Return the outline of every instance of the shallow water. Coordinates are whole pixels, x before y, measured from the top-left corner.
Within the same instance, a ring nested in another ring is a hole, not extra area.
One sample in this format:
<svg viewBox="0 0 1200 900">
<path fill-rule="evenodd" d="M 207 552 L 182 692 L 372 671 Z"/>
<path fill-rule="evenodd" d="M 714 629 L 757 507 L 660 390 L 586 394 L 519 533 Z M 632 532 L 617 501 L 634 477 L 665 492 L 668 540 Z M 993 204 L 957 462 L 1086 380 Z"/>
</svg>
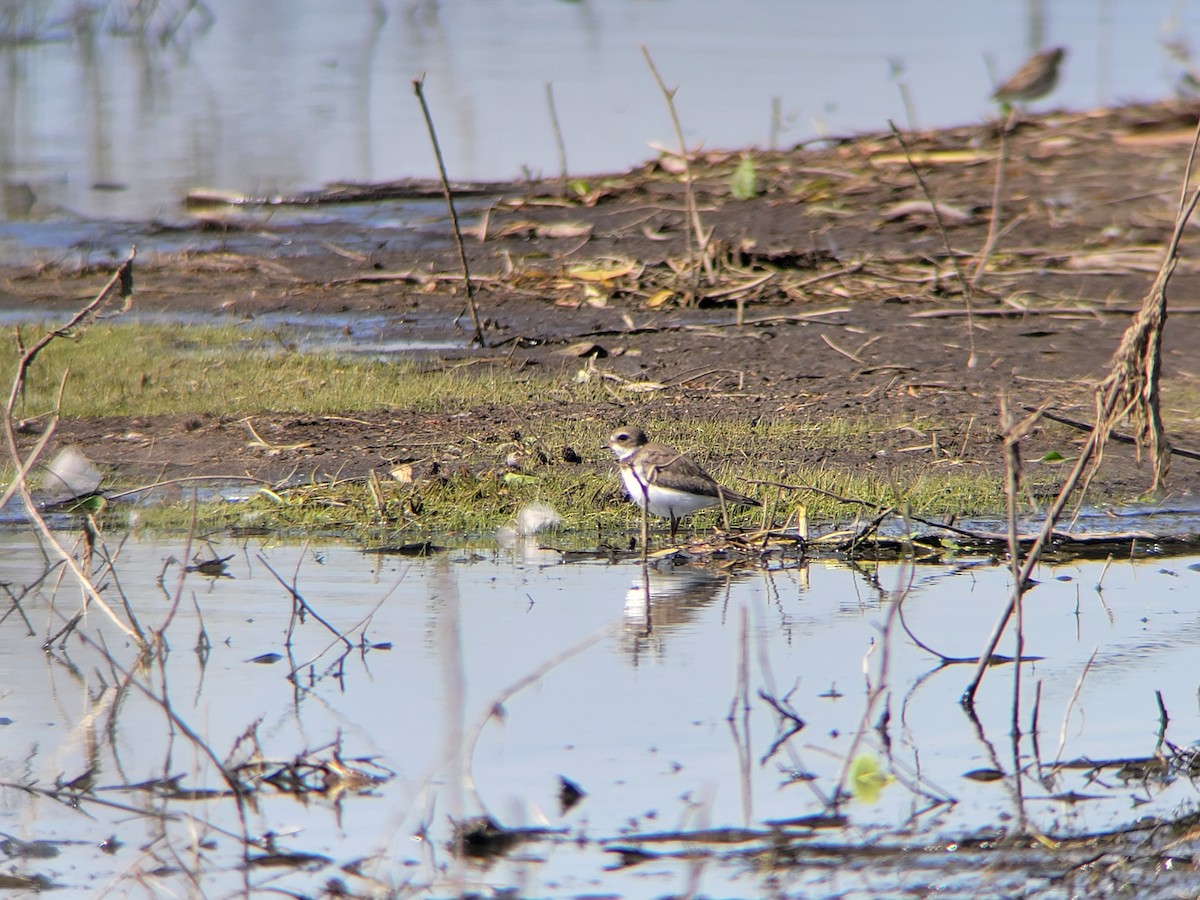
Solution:
<svg viewBox="0 0 1200 900">
<path fill-rule="evenodd" d="M 817 561 L 730 574 L 684 565 L 649 571 L 649 607 L 637 563 L 563 562 L 559 553 L 529 546 L 456 548 L 428 559 L 367 555 L 345 544 L 222 540 L 201 552 L 229 556 L 227 577 L 211 578 L 163 562 L 189 553 L 183 538 L 112 541 L 120 586 L 145 629 L 164 629 L 170 649 L 159 662 L 138 667 L 133 646 L 94 606 L 76 635 L 41 646 L 79 606 L 79 590 L 57 572 L 24 595 L 42 571 L 41 550 L 26 532 L 0 534 L 0 582 L 21 601 L 0 623 L 5 748 L 0 831 L 23 841 L 52 841 L 53 859 L 14 857 L 9 868 L 62 885 L 64 895 L 149 888 L 220 895 L 250 886 L 313 892 L 335 876 L 354 889 L 442 896 L 512 887 L 522 896 L 713 894 L 751 896 L 782 882 L 802 894 L 860 896 L 934 884 L 977 895 L 979 874 L 951 859 L 892 867 L 808 864 L 758 871 L 742 860 L 676 858 L 679 845 L 638 842 L 650 833 L 709 828 L 762 828 L 765 822 L 825 813 L 849 754 L 868 752 L 899 777 L 875 799 L 844 802 L 845 827 L 822 830 L 819 840 L 868 846 L 898 839 L 923 845 L 1016 826 L 1020 812 L 1009 781 L 982 783 L 963 776 L 974 769 L 1012 769 L 1011 723 L 1015 666 L 991 669 L 977 700 L 979 730 L 957 704 L 972 667 L 945 666 L 903 633 L 893 612 L 900 597 L 910 633 L 948 657 L 978 654 L 1010 588 L 1008 570 L 984 559 L 917 567 Z M 1161 726 L 1156 690 L 1170 716 L 1166 740 L 1188 747 L 1200 736 L 1193 661 L 1200 635 L 1195 603 L 1200 559 L 1151 556 L 1040 567 L 1025 613 L 1026 655 L 1040 658 L 1021 667 L 1021 721 L 1028 730 L 1036 694 L 1040 761 L 1152 756 Z M 221 789 L 221 776 L 186 728 L 228 767 L 260 754 L 282 765 L 305 754 L 327 763 L 339 738 L 341 758 L 388 777 L 367 791 L 300 799 L 263 785 L 244 827 L 253 836 L 273 835 L 275 852 L 320 854 L 303 867 L 242 867 L 242 828 L 231 798 L 166 799 L 129 786 L 178 774 L 181 789 Z M 1024 814 L 1033 829 L 1057 839 L 1198 806 L 1191 783 L 1087 782 L 1082 771 L 1064 770 L 1050 785 L 1024 779 Z M 448 850 L 450 820 L 486 813 L 507 827 L 545 827 L 557 832 L 486 863 L 458 861 Z M 92 789 L 72 805 L 19 790 L 17 784 L 53 788 L 90 770 Z M 311 613 L 287 642 L 293 600 L 268 566 L 353 646 L 348 650 Z M 807 725 L 765 760 L 784 723 L 763 694 L 794 711 Z M 578 783 L 587 795 L 565 815 L 558 808 L 559 775 Z M 667 854 L 617 869 L 615 848 L 632 846 Z M 869 710 L 864 671 L 886 690 Z M 875 727 L 886 706 L 891 761 Z M 1072 803 L 1048 798 L 1051 790 L 1096 798 Z M 122 684 L 130 667 L 152 696 Z M 212 646 L 206 657 L 193 650 L 202 631 Z M 172 730 L 160 701 L 165 698 L 177 719 Z M 111 577 L 103 594 L 112 603 L 118 594 Z M 111 854 L 96 846 L 114 836 Z"/>
<path fill-rule="evenodd" d="M 375 181 L 436 175 L 433 153 L 411 82 L 422 74 L 449 172 L 456 179 L 512 179 L 527 171 L 557 177 L 560 167 L 545 88 L 552 83 L 569 169 L 574 176 L 623 170 L 657 154 L 651 144 L 676 146 L 669 115 L 638 47 L 646 44 L 676 98 L 688 143 L 710 147 L 787 146 L 823 135 L 886 130 L 887 122 L 924 127 L 970 124 L 996 114 L 988 99 L 994 84 L 1040 46 L 1062 44 L 1071 47 L 1060 89 L 1037 108 L 1086 109 L 1097 105 L 1173 96 L 1200 26 L 1196 5 L 1156 0 L 1136 4 L 1064 0 L 1052 4 L 946 0 L 883 4 L 870 0 L 817 4 L 764 0 L 749 14 L 731 0 L 633 0 L 533 4 L 511 0 L 365 0 L 337 5 L 314 0 L 269 3 L 154 4 L 147 22 L 130 22 L 127 4 L 93 3 L 94 15 L 56 0 L 16 3 L 0 39 L 0 208 L 6 220 L 59 224 L 0 230 L 0 251 L 34 245 L 52 257 L 69 245 L 108 251 L 115 227 L 93 228 L 74 219 L 180 221 L 182 197 L 194 187 L 213 187 L 254 194 L 301 191 L 336 181 Z M 142 234 L 143 248 L 178 246 L 178 235 Z M 127 253 L 128 238 L 112 252 Z"/>
</svg>

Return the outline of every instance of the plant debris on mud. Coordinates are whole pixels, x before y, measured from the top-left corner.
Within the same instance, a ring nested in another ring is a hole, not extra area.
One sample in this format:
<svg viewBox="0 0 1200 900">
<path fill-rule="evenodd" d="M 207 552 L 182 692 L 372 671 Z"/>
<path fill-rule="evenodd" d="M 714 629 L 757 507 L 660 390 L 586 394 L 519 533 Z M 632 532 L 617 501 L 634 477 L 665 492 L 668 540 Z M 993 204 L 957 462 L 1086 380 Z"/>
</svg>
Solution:
<svg viewBox="0 0 1200 900">
<path fill-rule="evenodd" d="M 1090 421 L 1094 390 L 1159 265 L 1172 222 L 1197 111 L 1196 105 L 1162 104 L 1023 119 L 1007 137 L 999 235 L 985 253 L 1002 131 L 995 123 L 906 136 L 907 156 L 891 134 L 868 135 L 780 152 L 709 152 L 691 160 L 697 211 L 711 238 L 702 261 L 692 246 L 677 158 L 667 156 L 627 174 L 583 179 L 568 189 L 554 182 L 487 186 L 493 201 L 466 240 L 487 347 L 471 346 L 457 253 L 436 237 L 417 250 L 384 232 L 370 256 L 337 251 L 339 225 L 255 225 L 284 239 L 295 230 L 320 231 L 331 251 L 323 256 L 214 251 L 159 257 L 141 247 L 135 309 L 254 318 L 269 313 L 345 313 L 392 317 L 402 333 L 461 341 L 461 349 L 424 355 L 428 366 L 483 365 L 515 373 L 536 370 L 564 380 L 595 379 L 604 385 L 603 400 L 532 396 L 525 403 L 493 403 L 486 394 L 439 411 L 393 408 L 336 416 L 306 414 L 303 396 L 286 396 L 254 418 L 220 413 L 72 418 L 59 422 L 54 444 L 76 444 L 97 463 L 140 478 L 215 475 L 357 479 L 407 463 L 478 470 L 493 465 L 499 446 L 554 421 L 594 424 L 597 436 L 622 421 L 809 422 L 842 418 L 933 423 L 925 428 L 883 430 L 859 448 L 798 447 L 790 464 L 875 474 L 882 479 L 935 466 L 1000 475 L 1004 467 L 997 401 L 1052 412 L 1025 440 L 1025 459 L 1047 461 L 1028 478 L 1051 491 L 1084 434 L 1061 421 Z M 1174 447 L 1200 447 L 1191 351 L 1200 338 L 1196 305 L 1186 302 L 1200 284 L 1186 241 L 1173 281 L 1163 356 L 1164 417 Z M 13 310 L 67 309 L 99 276 L 45 265 L 4 273 L 0 303 Z M 1127 500 L 1141 494 L 1153 479 L 1131 448 L 1112 446 L 1090 498 Z M 1194 460 L 1177 461 L 1160 497 L 1190 497 L 1200 484 Z M 755 190 L 731 193 L 731 178 L 752 159 Z M 581 448 L 556 447 L 536 466 L 557 467 Z M 584 462 L 609 468 L 605 455 L 582 448 Z M 908 162 L 911 158 L 935 203 L 938 218 Z M 341 200 L 344 189 L 316 199 Z"/>
</svg>

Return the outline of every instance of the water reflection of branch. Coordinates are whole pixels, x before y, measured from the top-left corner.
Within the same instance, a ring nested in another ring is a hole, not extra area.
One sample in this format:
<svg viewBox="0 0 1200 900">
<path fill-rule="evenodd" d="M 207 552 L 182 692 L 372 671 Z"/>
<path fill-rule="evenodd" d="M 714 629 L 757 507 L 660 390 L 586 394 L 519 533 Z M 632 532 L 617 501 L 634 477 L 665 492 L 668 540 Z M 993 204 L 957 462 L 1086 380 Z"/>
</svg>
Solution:
<svg viewBox="0 0 1200 900">
<path fill-rule="evenodd" d="M 297 618 L 302 624 L 305 612 L 310 615 L 328 630 L 340 641 L 345 644 L 347 651 L 353 649 L 352 643 L 336 628 L 321 616 L 304 598 L 296 586 L 298 573 L 293 573 L 293 580 L 290 585 L 270 564 L 262 554 L 258 554 L 257 558 L 279 583 L 291 596 L 293 600 L 293 616 L 288 626 L 286 642 L 287 646 L 291 646 L 295 623 Z M 303 552 L 299 557 L 303 559 Z"/>
<path fill-rule="evenodd" d="M 537 682 L 554 669 L 590 648 L 600 641 L 620 630 L 620 623 L 607 626 L 560 652 L 494 695 L 487 703 L 486 710 L 463 736 L 464 753 L 463 757 L 465 782 L 480 810 L 486 814 L 488 809 L 477 789 L 470 771 L 477 743 L 487 725 L 494 719 L 503 719 L 505 714 L 503 704 L 527 687 Z"/>
<path fill-rule="evenodd" d="M 753 815 L 752 798 L 752 781 L 750 737 L 749 656 L 748 611 L 744 605 L 740 610 L 738 641 L 737 676 L 730 708 L 727 719 L 737 753 L 743 817 L 743 823 L 749 825 Z M 739 726 L 737 711 L 740 702 L 742 712 Z"/>
<path fill-rule="evenodd" d="M 0 615 L 0 625 L 5 621 L 14 609 L 25 623 L 28 636 L 32 637 L 36 632 L 25 611 L 21 602 L 28 594 L 36 589 L 55 571 L 63 565 L 62 560 L 52 561 L 47 559 L 43 571 L 31 582 L 22 586 L 18 592 L 14 593 L 12 585 L 7 582 L 0 583 L 0 587 L 8 596 L 11 602 L 9 610 Z"/>
<path fill-rule="evenodd" d="M 409 570 L 405 568 L 391 587 L 379 599 L 369 612 L 357 622 L 344 631 L 336 635 L 334 640 L 319 651 L 309 659 L 299 664 L 294 663 L 288 677 L 297 684 L 296 674 L 302 669 L 309 666 L 322 657 L 337 643 L 350 644 L 348 637 L 361 629 L 363 633 L 359 639 L 358 643 L 347 648 L 330 667 L 341 666 L 351 650 L 356 646 L 364 660 L 367 650 L 381 646 L 390 647 L 390 645 L 380 645 L 368 642 L 365 635 L 366 626 L 372 621 L 377 611 L 393 594 L 404 580 Z"/>
<path fill-rule="evenodd" d="M 101 655 L 109 667 L 115 681 L 123 685 L 120 696 L 132 687 L 163 712 L 172 730 L 183 735 L 200 754 L 211 762 L 235 801 L 241 832 L 236 836 L 240 839 L 243 860 L 242 873 L 243 886 L 248 896 L 250 888 L 250 848 L 256 843 L 249 834 L 248 807 L 253 801 L 254 789 L 243 783 L 216 753 L 210 744 L 175 711 L 166 692 L 166 682 L 164 677 L 162 696 L 137 678 L 132 667 L 126 667 L 114 657 L 101 637 L 94 637 L 83 631 L 77 631 L 78 637 L 81 642 Z M 158 813 L 160 820 L 169 818 L 167 813 Z M 137 665 L 145 658 L 140 654 L 137 659 Z M 88 800 L 95 800 L 89 789 Z M 165 661 L 165 656 L 160 653 L 160 661 Z M 114 711 L 117 695 L 114 690 Z M 111 723 L 107 731 L 112 734 Z"/>
<path fill-rule="evenodd" d="M 877 707 L 890 690 L 889 681 L 892 630 L 900 609 L 911 588 L 914 575 L 911 545 L 901 565 L 897 580 L 901 587 L 893 594 L 892 602 L 878 638 L 864 658 L 864 673 L 867 690 L 866 701 L 860 721 L 848 750 L 835 788 L 834 801 L 835 805 L 842 799 L 851 769 L 858 754 L 858 749 L 864 741 Z M 884 743 L 888 759 L 892 760 L 890 740 L 887 730 L 888 710 L 885 706 L 874 727 Z M 877 651 L 879 655 L 877 677 L 872 679 L 870 672 L 870 659 Z"/>
<path fill-rule="evenodd" d="M 807 724 L 791 706 L 788 700 L 792 692 L 780 700 L 760 689 L 757 695 L 763 700 L 776 712 L 780 720 L 777 726 L 777 736 L 760 761 L 760 765 L 769 761 L 790 738 L 801 731 Z"/>
</svg>

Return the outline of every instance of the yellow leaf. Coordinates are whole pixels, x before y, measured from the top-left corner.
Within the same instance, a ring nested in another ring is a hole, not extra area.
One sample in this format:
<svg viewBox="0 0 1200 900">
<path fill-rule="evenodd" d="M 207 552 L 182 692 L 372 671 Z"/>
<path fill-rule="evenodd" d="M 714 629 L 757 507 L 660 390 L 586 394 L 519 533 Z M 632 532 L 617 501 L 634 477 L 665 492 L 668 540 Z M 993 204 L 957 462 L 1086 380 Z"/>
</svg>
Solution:
<svg viewBox="0 0 1200 900">
<path fill-rule="evenodd" d="M 593 282 L 607 282 L 631 274 L 638 269 L 638 264 L 631 260 L 617 260 L 612 267 L 584 266 L 573 266 L 568 268 L 566 272 L 568 277 L 578 280 Z"/>
<path fill-rule="evenodd" d="M 849 789 L 854 798 L 866 803 L 873 803 L 877 801 L 883 789 L 893 780 L 890 775 L 882 771 L 876 757 L 869 753 L 862 753 L 855 757 L 851 764 L 849 772 Z"/>
<path fill-rule="evenodd" d="M 993 153 L 977 150 L 947 150 L 945 151 L 912 151 L 910 155 L 913 163 L 969 163 L 986 161 L 993 158 Z M 871 157 L 872 162 L 883 164 L 908 164 L 908 158 L 902 153 L 881 153 Z"/>
<path fill-rule="evenodd" d="M 664 288 L 652 294 L 646 301 L 644 305 L 648 308 L 655 309 L 663 305 L 674 296 L 674 291 Z"/>
</svg>

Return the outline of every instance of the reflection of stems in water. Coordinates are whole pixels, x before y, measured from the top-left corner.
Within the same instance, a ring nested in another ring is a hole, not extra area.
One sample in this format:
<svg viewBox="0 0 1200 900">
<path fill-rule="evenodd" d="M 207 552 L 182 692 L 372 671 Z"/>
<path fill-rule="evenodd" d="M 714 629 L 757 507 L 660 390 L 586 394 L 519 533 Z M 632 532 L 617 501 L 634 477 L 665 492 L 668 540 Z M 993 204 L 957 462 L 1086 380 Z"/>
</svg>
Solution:
<svg viewBox="0 0 1200 900">
<path fill-rule="evenodd" d="M 1174 228 L 1155 281 L 1144 298 L 1140 310 L 1126 330 L 1110 364 L 1110 374 L 1096 387 L 1094 425 L 1073 467 L 1045 515 L 1043 523 L 1014 582 L 1012 596 L 992 630 L 971 681 L 961 697 L 962 705 L 971 707 L 987 666 L 1032 574 L 1064 511 L 1078 488 L 1083 494 L 1102 461 L 1104 448 L 1115 425 L 1126 416 L 1140 422 L 1139 447 L 1148 443 L 1154 468 L 1153 490 L 1160 486 L 1168 458 L 1162 426 L 1158 394 L 1161 360 L 1161 336 L 1166 314 L 1166 289 L 1179 259 L 1179 250 L 1185 227 L 1200 200 L 1200 186 L 1187 193 L 1200 139 L 1200 124 L 1193 139 L 1181 187 Z"/>
<path fill-rule="evenodd" d="M 1008 407 L 1007 398 L 1002 395 L 1000 399 L 1000 420 L 1004 442 L 1006 478 L 1005 486 L 1007 529 L 1010 571 L 1014 581 L 1020 578 L 1020 545 L 1017 531 L 1018 503 L 1022 473 L 1019 440 L 1029 432 L 1019 428 Z M 1017 809 L 1019 831 L 1024 832 L 1027 820 L 1023 799 L 1023 768 L 1021 764 L 1020 741 L 1021 677 L 1024 646 L 1023 604 L 1018 597 L 1014 635 L 1015 647 L 1013 673 L 1013 691 L 1010 734 L 1013 759 L 1011 784 Z M 1036 420 L 1029 420 L 1030 429 Z"/>
<path fill-rule="evenodd" d="M 25 624 L 27 632 L 27 636 L 32 637 L 37 633 L 22 605 L 22 600 L 41 585 L 52 574 L 62 565 L 62 561 L 51 561 L 45 558 L 45 565 L 42 572 L 32 582 L 20 586 L 19 593 L 14 593 L 12 584 L 5 582 L 0 582 L 0 590 L 7 594 L 11 602 L 10 611 L 0 615 L 0 624 L 6 619 L 14 608 Z"/>
<path fill-rule="evenodd" d="M 462 756 L 464 784 L 468 787 L 480 811 L 487 815 L 488 809 L 478 791 L 470 772 L 476 747 L 484 729 L 494 718 L 502 720 L 505 716 L 503 704 L 525 688 L 537 682 L 554 669 L 622 628 L 621 622 L 605 627 L 559 653 L 493 696 L 486 704 L 486 710 L 465 735 Z"/>
<path fill-rule="evenodd" d="M 446 169 L 429 108 L 423 93 L 424 74 L 412 82 L 425 118 L 439 171 L 445 199 L 448 207 L 461 265 L 463 272 L 468 308 L 472 319 L 474 330 L 473 341 L 481 347 L 487 346 L 482 330 L 476 304 L 473 284 L 471 278 L 457 213 Z"/>
<path fill-rule="evenodd" d="M 740 610 L 735 687 L 727 719 L 733 738 L 737 755 L 743 819 L 743 824 L 748 827 L 753 820 L 751 751 L 750 742 L 749 656 L 749 640 L 748 609 L 744 606 Z M 737 715 L 739 703 L 742 711 L 739 730 L 739 719 Z"/>
<path fill-rule="evenodd" d="M 1091 655 L 1081 671 L 1076 681 L 1072 695 L 1064 712 L 1060 728 L 1059 744 L 1055 756 L 1055 767 L 1061 764 L 1063 751 L 1067 740 L 1067 732 L 1070 716 L 1080 696 L 1084 683 L 1098 652 L 1098 647 Z"/>
<path fill-rule="evenodd" d="M 164 593 L 168 593 L 168 598 L 170 605 L 164 621 L 155 631 L 160 643 L 164 640 L 165 632 L 177 614 L 184 586 L 188 572 L 188 566 L 184 563 L 180 563 L 179 575 L 173 592 L 167 592 L 165 582 L 166 564 L 160 574 L 158 582 Z M 193 488 L 190 520 L 182 557 L 185 561 L 191 558 L 191 549 L 195 535 L 198 511 L 198 489 Z M 201 618 L 201 631 L 203 634 L 203 623 Z M 197 614 L 200 606 L 196 604 Z"/>
<path fill-rule="evenodd" d="M 257 558 L 293 598 L 293 613 L 287 629 L 286 643 L 289 647 L 292 642 L 292 637 L 297 619 L 302 621 L 305 613 L 309 614 L 328 630 L 349 649 L 353 648 L 352 643 L 330 623 L 317 613 L 299 592 L 296 586 L 296 581 L 298 577 L 298 568 L 304 555 L 302 550 L 297 562 L 297 572 L 293 576 L 293 581 L 290 586 L 267 561 L 263 555 L 259 554 Z"/>
<path fill-rule="evenodd" d="M 80 631 L 77 636 L 86 645 L 100 654 L 107 663 L 116 679 L 135 689 L 163 711 L 171 727 L 184 735 L 200 753 L 210 761 L 233 796 L 241 829 L 240 838 L 243 864 L 241 868 L 244 891 L 249 897 L 251 868 L 249 854 L 256 841 L 250 836 L 247 808 L 253 792 L 232 773 L 208 743 L 181 717 L 174 710 L 165 694 L 161 697 L 148 686 L 136 678 L 132 670 L 121 665 L 112 655 L 102 641 Z M 88 795 L 87 799 L 110 806 L 114 805 L 97 800 Z"/>
<path fill-rule="evenodd" d="M 1158 732 L 1154 756 L 1160 756 L 1165 739 L 1165 734 L 1169 721 L 1169 715 L 1165 706 L 1161 690 L 1155 689 L 1155 696 L 1160 716 L 1159 719 L 1160 726 Z"/>
<path fill-rule="evenodd" d="M 298 664 L 293 663 L 293 667 L 289 673 L 289 679 L 298 684 L 296 676 L 299 671 L 309 666 L 322 657 L 337 643 L 347 644 L 349 635 L 362 630 L 362 634 L 357 645 L 363 654 L 373 646 L 368 644 L 365 635 L 366 628 L 384 602 L 389 599 L 405 579 L 409 570 L 405 568 L 400 574 L 393 585 L 381 596 L 377 602 L 360 620 L 344 631 L 335 635 L 335 639 L 317 652 L 309 659 Z M 340 668 L 350 651 L 348 647 L 338 658 L 333 665 Z"/>
<path fill-rule="evenodd" d="M 901 607 L 910 590 L 915 573 L 912 562 L 914 552 L 911 543 L 907 548 L 897 579 L 902 588 L 890 598 L 890 607 L 877 641 L 868 652 L 864 660 L 864 674 L 866 678 L 867 696 L 860 722 L 846 755 L 834 792 L 834 804 L 838 803 L 845 795 L 847 781 L 859 747 L 864 741 L 877 707 L 889 690 L 890 660 L 890 645 L 893 628 Z M 892 758 L 889 738 L 886 728 L 888 711 L 885 707 L 874 727 L 885 745 L 885 752 L 890 762 Z M 870 673 L 870 657 L 879 654 L 877 677 L 872 679 Z M 905 534 L 912 533 L 906 527 Z"/>
<path fill-rule="evenodd" d="M 1043 782 L 1045 778 L 1040 750 L 1040 743 L 1039 728 L 1043 681 L 1039 680 L 1036 687 L 1030 725 L 1031 743 L 1034 759 L 1036 763 L 1038 772 L 1038 781 Z"/>
</svg>

